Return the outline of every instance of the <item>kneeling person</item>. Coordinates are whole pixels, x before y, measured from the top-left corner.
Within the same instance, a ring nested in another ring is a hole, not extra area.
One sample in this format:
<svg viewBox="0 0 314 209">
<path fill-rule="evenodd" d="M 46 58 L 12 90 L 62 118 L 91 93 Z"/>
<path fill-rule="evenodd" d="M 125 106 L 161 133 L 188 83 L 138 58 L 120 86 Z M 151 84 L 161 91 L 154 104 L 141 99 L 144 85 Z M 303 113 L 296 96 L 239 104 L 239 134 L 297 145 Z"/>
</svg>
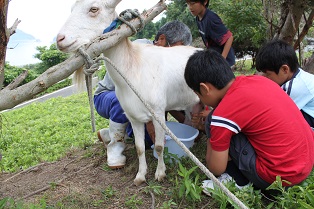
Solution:
<svg viewBox="0 0 314 209">
<path fill-rule="evenodd" d="M 197 52 L 189 58 L 185 71 L 185 79 L 189 87 L 194 90 L 204 104 L 215 108 L 207 118 L 206 131 L 208 138 L 206 157 L 206 163 L 208 168 L 214 175 L 219 176 L 226 172 L 235 180 L 237 185 L 242 186 L 250 182 L 257 188 L 264 190 L 276 180 L 276 176 L 281 176 L 284 186 L 299 184 L 307 178 L 312 170 L 314 162 L 314 134 L 297 107 L 289 97 L 277 84 L 262 76 L 241 76 L 235 77 L 225 59 L 218 53 L 212 50 Z M 286 184 L 286 180 L 292 184 Z"/>
<path fill-rule="evenodd" d="M 291 97 L 298 107 L 306 120 L 311 127 L 314 128 L 314 75 L 307 72 L 301 69 L 299 65 L 297 56 L 292 46 L 282 40 L 274 40 L 265 44 L 259 51 L 256 57 L 256 65 L 257 71 L 263 72 L 265 76 L 280 85 L 283 90 Z"/>
</svg>

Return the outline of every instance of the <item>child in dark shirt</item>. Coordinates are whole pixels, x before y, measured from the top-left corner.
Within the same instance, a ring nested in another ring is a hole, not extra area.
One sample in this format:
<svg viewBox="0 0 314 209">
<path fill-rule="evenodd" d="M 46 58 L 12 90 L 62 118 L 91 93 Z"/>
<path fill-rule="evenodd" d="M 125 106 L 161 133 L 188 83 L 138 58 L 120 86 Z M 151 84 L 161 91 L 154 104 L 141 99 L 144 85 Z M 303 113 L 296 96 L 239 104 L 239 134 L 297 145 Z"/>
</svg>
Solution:
<svg viewBox="0 0 314 209">
<path fill-rule="evenodd" d="M 221 19 L 217 14 L 207 8 L 210 0 L 185 0 L 192 15 L 196 17 L 196 22 L 201 36 L 206 48 L 210 48 L 215 50 L 219 52 L 226 59 L 230 66 L 233 66 L 235 63 L 235 56 L 234 51 L 232 47 L 233 37 L 232 33 L 226 28 Z"/>
</svg>

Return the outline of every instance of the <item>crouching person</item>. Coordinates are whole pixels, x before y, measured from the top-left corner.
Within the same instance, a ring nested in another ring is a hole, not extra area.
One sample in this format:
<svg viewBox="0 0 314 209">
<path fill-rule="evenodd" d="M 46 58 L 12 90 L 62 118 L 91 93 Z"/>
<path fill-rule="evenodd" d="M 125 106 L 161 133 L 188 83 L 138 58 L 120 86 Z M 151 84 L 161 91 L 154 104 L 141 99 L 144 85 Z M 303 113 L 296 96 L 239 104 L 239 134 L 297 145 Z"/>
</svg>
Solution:
<svg viewBox="0 0 314 209">
<path fill-rule="evenodd" d="M 98 131 L 97 134 L 100 141 L 104 142 L 105 146 L 107 149 L 107 163 L 109 168 L 113 169 L 125 167 L 126 161 L 126 157 L 123 153 L 126 146 L 125 139 L 133 135 L 133 131 L 128 119 L 125 114 L 115 94 L 115 85 L 107 72 L 104 79 L 100 81 L 94 95 L 94 105 L 96 110 L 99 115 L 109 120 L 109 128 L 105 128 Z M 156 36 L 154 43 L 156 46 L 167 47 L 182 45 L 190 45 L 192 41 L 192 35 L 189 28 L 183 23 L 179 21 L 173 21 L 167 23 L 160 28 Z M 152 123 L 147 123 L 145 130 L 145 142 L 149 148 L 150 148 L 154 141 L 154 131 Z M 142 44 L 153 44 L 149 40 L 141 39 L 133 41 Z M 184 122 L 184 115 L 183 120 Z"/>
<path fill-rule="evenodd" d="M 313 132 L 296 105 L 289 97 L 277 84 L 262 76 L 241 76 L 235 77 L 225 59 L 218 53 L 212 50 L 198 51 L 189 58 L 185 70 L 185 79 L 188 85 L 199 97 L 204 104 L 214 108 L 206 122 L 206 133 L 208 137 L 206 160 L 207 168 L 222 182 L 234 179 L 237 186 L 243 186 L 251 182 L 255 188 L 264 190 L 276 180 L 276 176 L 281 176 L 284 186 L 291 186 L 300 183 L 307 178 L 312 170 L 314 161 L 314 137 Z M 203 186 L 213 188 L 213 181 L 204 181 Z"/>
<path fill-rule="evenodd" d="M 264 45 L 259 51 L 256 57 L 256 65 L 257 71 L 263 72 L 264 76 L 272 80 L 278 84 L 288 94 L 298 107 L 305 119 L 314 130 L 314 75 L 307 72 L 301 69 L 298 62 L 298 58 L 293 47 L 284 41 L 282 40 L 272 40 Z"/>
</svg>

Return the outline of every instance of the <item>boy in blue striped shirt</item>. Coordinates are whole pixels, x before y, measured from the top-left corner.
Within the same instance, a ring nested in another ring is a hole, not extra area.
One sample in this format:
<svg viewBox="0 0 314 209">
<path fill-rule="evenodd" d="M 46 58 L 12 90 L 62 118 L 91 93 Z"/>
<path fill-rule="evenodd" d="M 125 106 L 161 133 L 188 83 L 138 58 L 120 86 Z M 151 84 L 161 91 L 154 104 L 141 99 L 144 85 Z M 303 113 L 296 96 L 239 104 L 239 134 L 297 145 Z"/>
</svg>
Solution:
<svg viewBox="0 0 314 209">
<path fill-rule="evenodd" d="M 313 129 L 314 125 L 314 75 L 307 72 L 301 69 L 299 65 L 297 56 L 292 46 L 285 42 L 281 40 L 274 40 L 265 44 L 259 51 L 256 58 L 256 67 L 257 71 L 262 72 L 268 78 L 279 84 L 284 91 L 288 94 L 298 107 L 301 112 L 306 120 Z"/>
</svg>

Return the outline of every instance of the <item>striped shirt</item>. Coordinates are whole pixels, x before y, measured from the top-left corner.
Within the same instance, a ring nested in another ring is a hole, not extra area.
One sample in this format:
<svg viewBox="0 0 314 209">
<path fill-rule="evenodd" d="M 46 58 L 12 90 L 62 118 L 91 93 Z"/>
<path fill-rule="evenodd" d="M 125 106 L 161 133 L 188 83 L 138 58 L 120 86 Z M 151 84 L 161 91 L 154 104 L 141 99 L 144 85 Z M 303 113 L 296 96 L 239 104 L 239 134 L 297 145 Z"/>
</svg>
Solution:
<svg viewBox="0 0 314 209">
<path fill-rule="evenodd" d="M 289 95 L 298 107 L 301 111 L 302 110 L 313 118 L 314 118 L 314 75 L 304 71 L 305 70 L 299 69 L 298 69 L 291 79 L 285 83 L 281 86 L 284 91 Z"/>
</svg>

